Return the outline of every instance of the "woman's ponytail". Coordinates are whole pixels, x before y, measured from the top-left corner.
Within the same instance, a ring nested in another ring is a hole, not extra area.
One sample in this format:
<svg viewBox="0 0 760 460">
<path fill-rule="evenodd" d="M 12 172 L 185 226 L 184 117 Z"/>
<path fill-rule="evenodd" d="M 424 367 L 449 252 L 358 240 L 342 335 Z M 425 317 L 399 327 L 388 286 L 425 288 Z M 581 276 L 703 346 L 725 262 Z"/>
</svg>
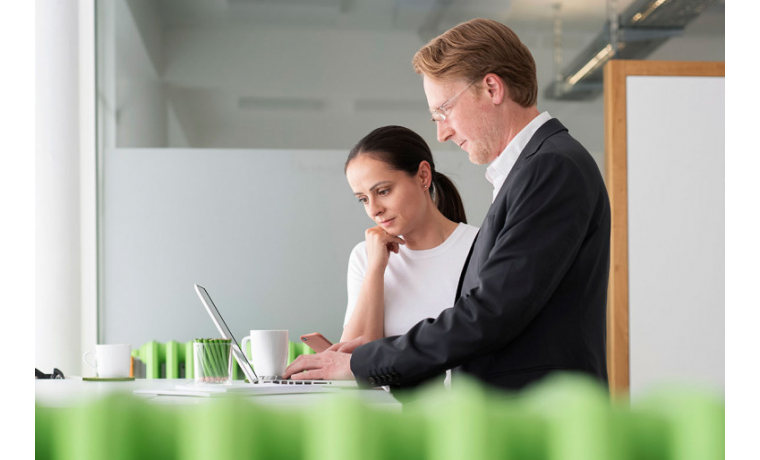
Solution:
<svg viewBox="0 0 760 460">
<path fill-rule="evenodd" d="M 457 189 L 453 182 L 445 175 L 436 171 L 433 175 L 432 187 L 431 194 L 438 209 L 446 218 L 454 222 L 467 223 L 466 215 L 462 201 Z"/>
</svg>

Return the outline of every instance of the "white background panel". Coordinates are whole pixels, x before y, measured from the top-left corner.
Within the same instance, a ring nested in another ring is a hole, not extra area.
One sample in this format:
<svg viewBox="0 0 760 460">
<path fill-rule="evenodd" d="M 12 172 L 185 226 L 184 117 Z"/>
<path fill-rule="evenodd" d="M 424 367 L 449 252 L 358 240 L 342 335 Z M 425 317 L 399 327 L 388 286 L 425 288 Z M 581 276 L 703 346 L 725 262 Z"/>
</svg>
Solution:
<svg viewBox="0 0 760 460">
<path fill-rule="evenodd" d="M 630 387 L 632 396 L 662 382 L 688 382 L 723 390 L 725 370 L 725 262 L 725 218 L 725 167 L 724 100 L 725 78 L 719 77 L 628 76 L 627 81 L 627 116 L 629 260 L 630 364 Z"/>
</svg>

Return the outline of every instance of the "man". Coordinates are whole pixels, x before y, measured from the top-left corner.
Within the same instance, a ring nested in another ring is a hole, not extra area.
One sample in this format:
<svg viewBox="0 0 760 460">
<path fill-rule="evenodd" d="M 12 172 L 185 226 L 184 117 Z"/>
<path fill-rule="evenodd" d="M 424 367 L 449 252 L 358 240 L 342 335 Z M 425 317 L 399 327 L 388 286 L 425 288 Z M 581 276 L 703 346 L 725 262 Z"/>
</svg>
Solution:
<svg viewBox="0 0 760 460">
<path fill-rule="evenodd" d="M 605 355 L 606 299 L 609 262 L 610 215 L 609 200 L 598 168 L 589 153 L 569 135 L 562 123 L 536 108 L 537 90 L 535 63 L 529 51 L 509 28 L 495 21 L 477 19 L 458 25 L 430 42 L 413 57 L 414 70 L 422 75 L 424 88 L 440 142 L 451 140 L 467 152 L 472 163 L 489 165 L 485 176 L 494 184 L 493 201 L 465 265 L 455 305 L 443 311 L 438 318 L 423 320 L 404 335 L 364 343 L 360 338 L 316 355 L 299 357 L 286 371 L 285 378 L 356 378 L 362 385 L 387 385 L 398 388 L 415 386 L 454 367 L 496 387 L 517 390 L 555 371 L 580 371 L 607 384 Z"/>
</svg>

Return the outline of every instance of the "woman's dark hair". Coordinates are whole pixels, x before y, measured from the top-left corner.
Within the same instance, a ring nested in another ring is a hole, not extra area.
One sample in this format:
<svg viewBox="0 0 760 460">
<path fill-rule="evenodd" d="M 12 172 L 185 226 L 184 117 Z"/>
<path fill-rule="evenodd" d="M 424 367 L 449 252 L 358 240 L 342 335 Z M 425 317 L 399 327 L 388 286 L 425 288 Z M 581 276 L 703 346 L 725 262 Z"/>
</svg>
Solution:
<svg viewBox="0 0 760 460">
<path fill-rule="evenodd" d="M 343 172 L 347 170 L 349 163 L 359 155 L 366 155 L 385 163 L 395 170 L 403 171 L 412 176 L 416 175 L 421 161 L 427 161 L 430 165 L 432 176 L 432 182 L 429 191 L 434 202 L 441 213 L 448 219 L 454 222 L 467 223 L 464 207 L 459 194 L 453 182 L 443 174 L 436 171 L 431 151 L 423 138 L 413 131 L 407 128 L 399 126 L 386 126 L 374 130 L 364 137 L 350 150 Z"/>
</svg>

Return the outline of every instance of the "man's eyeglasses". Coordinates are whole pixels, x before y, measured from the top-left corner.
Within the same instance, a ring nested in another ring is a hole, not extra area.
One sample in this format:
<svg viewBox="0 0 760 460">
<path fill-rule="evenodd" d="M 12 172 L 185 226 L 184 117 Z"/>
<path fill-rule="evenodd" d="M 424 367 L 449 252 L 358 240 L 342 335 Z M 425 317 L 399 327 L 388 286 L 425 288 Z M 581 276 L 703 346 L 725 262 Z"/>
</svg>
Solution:
<svg viewBox="0 0 760 460">
<path fill-rule="evenodd" d="M 476 82 L 473 81 L 458 93 L 446 101 L 431 113 L 431 121 L 436 122 L 441 122 L 445 121 L 448 115 L 448 111 L 450 104 L 462 94 L 471 86 Z"/>
</svg>

